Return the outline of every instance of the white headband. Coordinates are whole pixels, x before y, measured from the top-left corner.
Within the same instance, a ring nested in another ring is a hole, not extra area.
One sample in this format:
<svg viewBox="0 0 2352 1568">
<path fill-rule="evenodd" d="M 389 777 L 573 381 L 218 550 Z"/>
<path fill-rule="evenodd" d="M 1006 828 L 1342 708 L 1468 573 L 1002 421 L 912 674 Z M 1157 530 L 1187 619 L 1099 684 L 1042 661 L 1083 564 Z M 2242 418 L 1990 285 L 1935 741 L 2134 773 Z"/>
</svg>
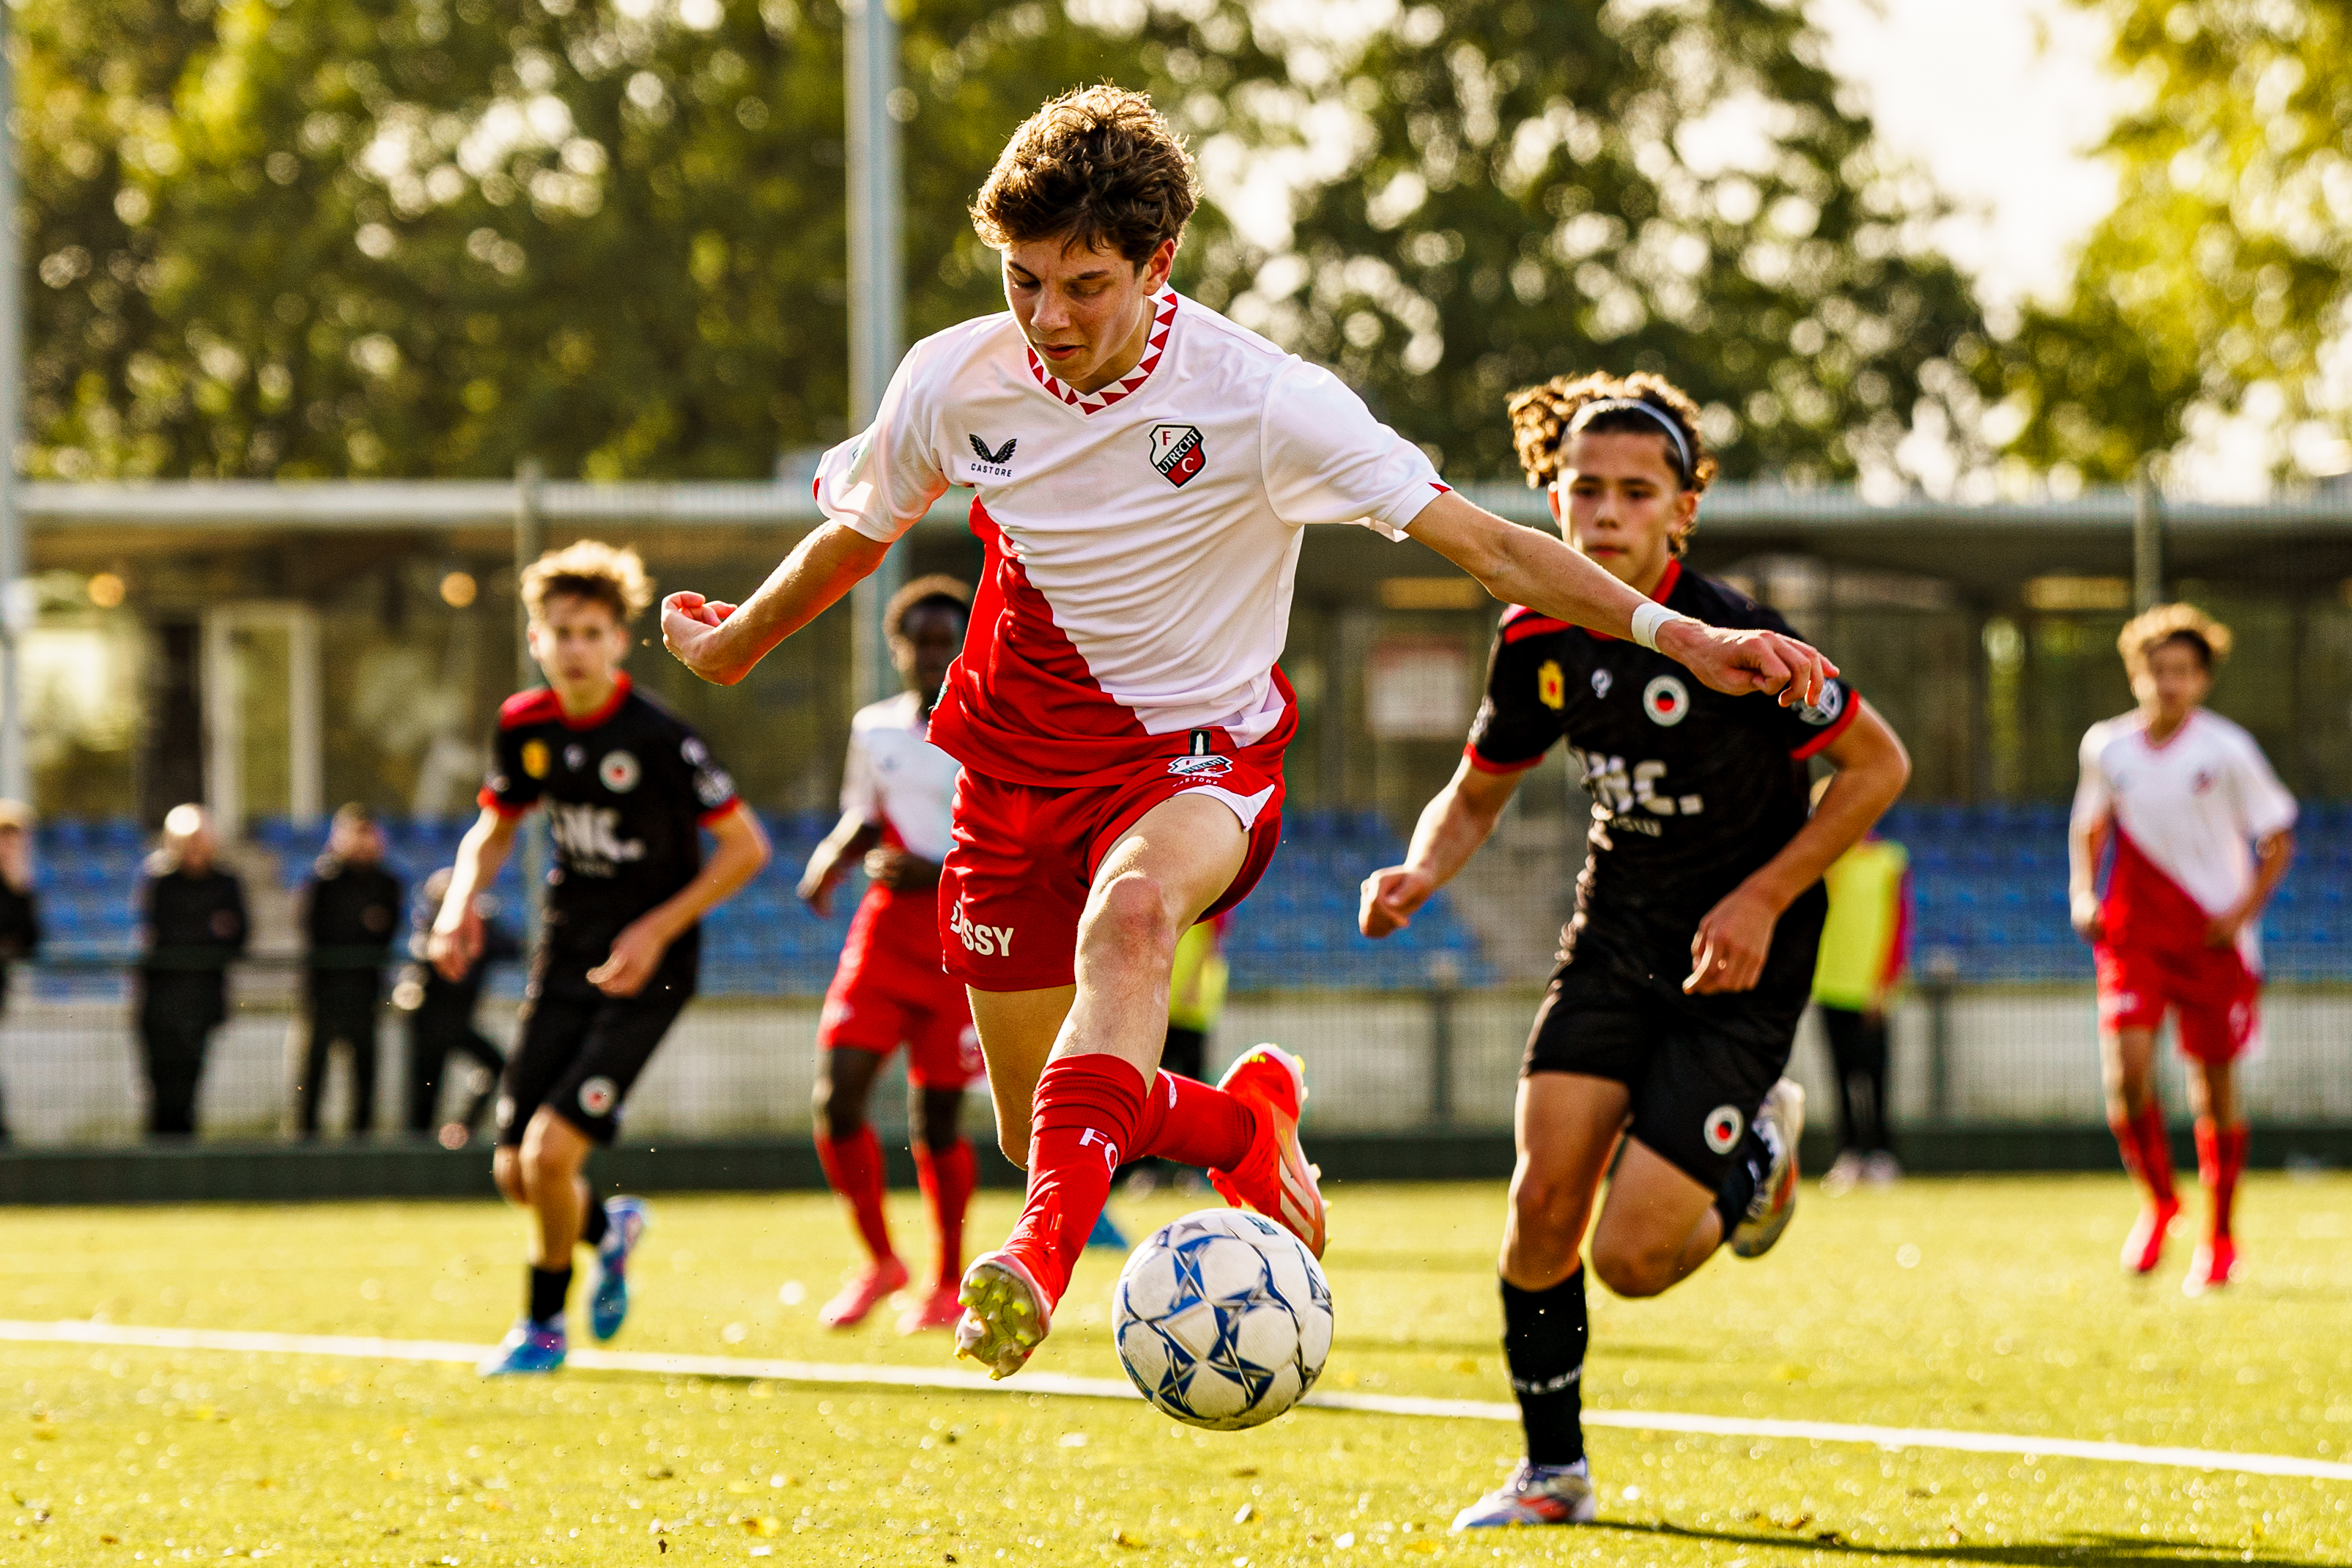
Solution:
<svg viewBox="0 0 2352 1568">
<path fill-rule="evenodd" d="M 1566 433 L 1569 437 L 1581 434 L 1595 418 L 1603 414 L 1622 411 L 1637 412 L 1652 419 L 1667 435 L 1679 459 L 1678 473 L 1686 489 L 1695 479 L 1695 463 L 1685 436 L 1677 424 L 1656 406 L 1642 399 L 1613 397 L 1585 404 L 1573 416 Z"/>
</svg>

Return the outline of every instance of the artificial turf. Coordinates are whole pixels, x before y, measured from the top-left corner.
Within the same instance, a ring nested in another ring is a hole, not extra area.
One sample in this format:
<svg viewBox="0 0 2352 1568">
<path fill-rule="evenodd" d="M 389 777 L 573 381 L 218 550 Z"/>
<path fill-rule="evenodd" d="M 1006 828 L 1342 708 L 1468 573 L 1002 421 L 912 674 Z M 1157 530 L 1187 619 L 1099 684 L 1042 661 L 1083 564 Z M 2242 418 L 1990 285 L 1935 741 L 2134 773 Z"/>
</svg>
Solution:
<svg viewBox="0 0 2352 1568">
<path fill-rule="evenodd" d="M 12 1500 L 0 1564 L 209 1561 L 260 1555 L 296 1563 L 556 1564 L 763 1559 L 809 1564 L 1270 1564 L 1401 1560 L 1752 1565 L 1797 1562 L 2352 1563 L 2352 1484 L 2108 1463 L 1595 1428 L 1600 1527 L 1447 1537 L 1445 1522 L 1515 1457 L 1516 1428 L 1501 1423 L 1303 1410 L 1250 1435 L 1202 1435 L 1129 1404 L 1025 1394 L 922 1394 L 571 1372 L 548 1379 L 482 1383 L 458 1366 L 9 1342 L 1 1442 Z M 1829 1200 L 1811 1192 L 1785 1242 L 1754 1265 L 1723 1258 L 1660 1300 L 1622 1302 L 1594 1288 L 1589 1405 L 1976 1430 L 2336 1458 L 2352 1449 L 2352 1179 L 2252 1179 L 2243 1194 L 2242 1281 L 2217 1297 L 2188 1301 L 2177 1290 L 2186 1247 L 2153 1281 L 2122 1278 L 2114 1257 L 2131 1208 L 2120 1178 L 1927 1181 Z M 512 1319 L 520 1290 L 520 1220 L 488 1205 L 386 1205 L 7 1211 L 0 1317 L 488 1342 Z M 901 1341 L 882 1313 L 858 1331 L 827 1333 L 813 1315 L 852 1255 L 847 1230 L 827 1199 L 800 1195 L 660 1199 L 637 1271 L 638 1306 L 616 1349 L 944 1366 L 944 1336 Z M 1492 1268 L 1500 1190 L 1458 1185 L 1338 1189 L 1328 1263 L 1340 1327 L 1325 1388 L 1505 1400 Z M 1037 1369 L 1116 1377 L 1106 1322 L 1116 1254 L 1089 1255 Z M 1192 1205 L 1167 1195 L 1120 1212 L 1132 1230 Z M 992 1240 L 1013 1211 L 994 1194 L 974 1215 L 974 1236 Z M 911 1198 L 894 1205 L 909 1255 L 923 1242 Z"/>
</svg>

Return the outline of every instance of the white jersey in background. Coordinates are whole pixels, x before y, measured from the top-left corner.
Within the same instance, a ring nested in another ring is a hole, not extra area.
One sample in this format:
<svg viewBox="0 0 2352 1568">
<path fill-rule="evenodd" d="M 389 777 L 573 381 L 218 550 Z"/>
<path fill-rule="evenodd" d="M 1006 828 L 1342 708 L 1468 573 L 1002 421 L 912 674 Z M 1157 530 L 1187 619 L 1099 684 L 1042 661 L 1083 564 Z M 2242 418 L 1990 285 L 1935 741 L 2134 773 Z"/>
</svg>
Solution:
<svg viewBox="0 0 2352 1568">
<path fill-rule="evenodd" d="M 842 811 L 887 830 L 898 845 L 923 859 L 941 863 L 951 847 L 950 814 L 960 764 L 930 742 L 917 694 L 907 692 L 860 710 L 854 715 L 842 789 Z"/>
<path fill-rule="evenodd" d="M 1125 776 L 1138 763 L 1185 753 L 1190 731 L 1206 730 L 1214 753 L 1286 740 L 1296 715 L 1274 665 L 1286 637 L 1303 525 L 1360 523 L 1392 540 L 1444 488 L 1421 450 L 1386 427 L 1336 378 L 1193 301 L 1162 290 L 1142 360 L 1120 383 L 1079 395 L 1044 366 L 1008 312 L 979 319 L 923 340 L 898 366 L 872 427 L 824 458 L 814 490 L 825 515 L 877 541 L 896 540 L 952 484 L 977 490 L 971 523 L 990 552 L 968 638 L 933 719 L 932 740 L 976 771 L 1012 783 L 1069 787 Z"/>
<path fill-rule="evenodd" d="M 2144 883 L 2151 872 L 2210 918 L 2234 907 L 2252 886 L 2256 869 L 2250 844 L 2293 826 L 2298 809 L 2251 735 L 2233 722 L 2200 708 L 2160 745 L 2148 741 L 2145 716 L 2136 711 L 2092 726 L 2082 742 L 2080 779 L 2072 818 L 2077 828 L 2112 821 L 2122 839 L 2106 900 L 2110 940 L 2126 942 L 2131 926 L 2162 917 L 2168 890 Z M 2260 972 L 2258 922 L 2249 922 L 2241 933 L 2239 948 L 2250 969 Z M 2147 929 L 2146 939 L 2166 946 L 2165 937 L 2200 935 Z"/>
</svg>

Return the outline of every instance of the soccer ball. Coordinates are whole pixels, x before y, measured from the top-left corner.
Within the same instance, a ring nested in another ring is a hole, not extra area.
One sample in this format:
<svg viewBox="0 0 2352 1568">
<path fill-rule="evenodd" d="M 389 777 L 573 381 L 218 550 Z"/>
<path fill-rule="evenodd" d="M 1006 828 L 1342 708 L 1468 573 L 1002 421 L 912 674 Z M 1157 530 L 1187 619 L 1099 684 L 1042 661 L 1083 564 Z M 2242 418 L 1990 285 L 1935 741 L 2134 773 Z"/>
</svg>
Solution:
<svg viewBox="0 0 2352 1568">
<path fill-rule="evenodd" d="M 1114 1325 L 1120 1359 L 1132 1384 L 1157 1409 L 1183 1423 L 1212 1430 L 1243 1430 L 1271 1420 L 1295 1405 L 1318 1377 L 1332 1341 L 1333 1321 L 1329 1286 L 1305 1244 L 1268 1219 L 1240 1209 L 1207 1209 L 1185 1215 L 1155 1232 L 1135 1249 L 1120 1276 L 1114 1292 Z"/>
</svg>

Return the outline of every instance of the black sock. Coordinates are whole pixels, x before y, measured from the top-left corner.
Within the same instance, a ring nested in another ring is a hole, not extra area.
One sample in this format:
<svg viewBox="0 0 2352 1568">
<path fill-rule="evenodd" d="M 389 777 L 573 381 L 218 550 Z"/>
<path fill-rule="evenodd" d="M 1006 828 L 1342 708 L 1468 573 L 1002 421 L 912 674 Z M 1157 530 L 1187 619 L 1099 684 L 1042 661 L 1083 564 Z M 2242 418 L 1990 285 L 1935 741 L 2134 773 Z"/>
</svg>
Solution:
<svg viewBox="0 0 2352 1568">
<path fill-rule="evenodd" d="M 581 1231 L 581 1243 L 593 1247 L 600 1247 L 610 1229 L 609 1217 L 603 1203 L 592 1197 L 588 1200 Z"/>
<path fill-rule="evenodd" d="M 1581 1265 L 1566 1280 L 1546 1290 L 1526 1290 L 1500 1280 L 1506 1326 L 1504 1342 L 1510 1380 L 1520 1408 L 1530 1463 L 1552 1466 L 1571 1464 L 1585 1457 L 1580 1421 L 1580 1377 L 1588 1342 L 1588 1321 Z"/>
<path fill-rule="evenodd" d="M 536 1322 L 561 1321 L 574 1274 L 572 1268 L 545 1269 L 532 1267 L 528 1269 L 528 1310 L 530 1318 Z"/>
<path fill-rule="evenodd" d="M 1722 1237 L 1727 1242 L 1737 1226 L 1746 1221 L 1749 1206 L 1769 1175 L 1772 1153 L 1751 1124 L 1732 1155 L 1730 1168 L 1714 1205 L 1722 1219 Z"/>
</svg>

